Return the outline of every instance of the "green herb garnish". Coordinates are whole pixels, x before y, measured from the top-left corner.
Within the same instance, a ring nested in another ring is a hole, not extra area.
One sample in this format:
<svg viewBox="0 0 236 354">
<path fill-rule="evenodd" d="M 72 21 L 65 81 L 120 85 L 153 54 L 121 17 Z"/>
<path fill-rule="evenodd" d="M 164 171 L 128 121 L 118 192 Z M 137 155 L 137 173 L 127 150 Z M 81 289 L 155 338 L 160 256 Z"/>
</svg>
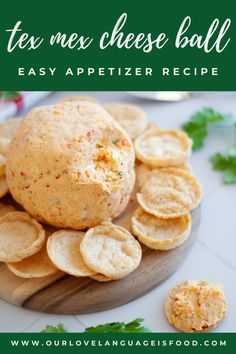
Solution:
<svg viewBox="0 0 236 354">
<path fill-rule="evenodd" d="M 48 325 L 40 332 L 43 333 L 68 333 L 68 332 L 62 323 L 59 323 L 59 324 L 55 326 L 49 325 Z"/>
<path fill-rule="evenodd" d="M 151 332 L 148 328 L 141 326 L 141 323 L 145 320 L 141 318 L 138 318 L 128 323 L 120 322 L 108 323 L 99 325 L 94 327 L 90 327 L 86 328 L 85 332 L 88 333 L 151 333 Z M 63 324 L 59 323 L 57 326 L 53 326 L 49 325 L 48 324 L 42 332 L 43 333 L 68 333 Z"/>
<path fill-rule="evenodd" d="M 236 183 L 236 148 L 231 148 L 225 156 L 220 153 L 217 153 L 210 158 L 210 160 L 212 164 L 213 169 L 217 171 L 223 171 L 223 179 L 224 183 L 229 184 L 231 184 Z"/>
<path fill-rule="evenodd" d="M 0 95 L 3 99 L 10 100 L 14 100 L 19 98 L 20 97 L 20 93 L 16 91 L 2 91 L 0 94 Z"/>
<path fill-rule="evenodd" d="M 122 171 L 120 171 L 116 174 L 121 178 L 125 177 L 124 176 L 124 172 Z"/>
<path fill-rule="evenodd" d="M 119 138 L 115 138 L 112 140 L 112 144 L 116 145 L 119 141 Z"/>
<path fill-rule="evenodd" d="M 208 129 L 209 125 L 213 125 L 214 123 L 221 122 L 223 123 L 231 121 L 231 116 L 229 115 L 222 114 L 218 112 L 211 108 L 206 107 L 199 111 L 192 115 L 192 116 L 189 121 L 183 124 L 182 128 L 188 135 L 192 140 L 193 144 L 192 148 L 194 152 L 195 151 L 203 147 L 205 138 L 208 136 Z"/>
<path fill-rule="evenodd" d="M 133 321 L 128 323 L 120 322 L 109 323 L 101 325 L 99 325 L 95 327 L 90 327 L 85 330 L 86 333 L 150 333 L 150 331 L 148 328 L 141 326 L 141 324 L 144 320 L 142 318 L 138 318 Z"/>
</svg>

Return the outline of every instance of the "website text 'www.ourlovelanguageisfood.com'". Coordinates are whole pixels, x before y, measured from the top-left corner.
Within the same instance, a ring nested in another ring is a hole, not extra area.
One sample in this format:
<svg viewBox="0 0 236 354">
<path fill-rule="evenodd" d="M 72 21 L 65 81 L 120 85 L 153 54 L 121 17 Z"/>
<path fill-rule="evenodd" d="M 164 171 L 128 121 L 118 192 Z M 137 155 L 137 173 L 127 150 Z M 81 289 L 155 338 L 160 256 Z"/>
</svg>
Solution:
<svg viewBox="0 0 236 354">
<path fill-rule="evenodd" d="M 104 339 L 106 340 L 98 339 L 100 340 L 88 339 L 84 340 L 79 339 L 67 340 L 56 339 L 54 340 L 49 339 L 45 340 L 11 340 L 10 343 L 12 347 L 83 347 L 146 347 L 208 347 L 227 347 L 227 340 L 218 340 L 214 339 L 210 340 L 185 340 L 157 340 L 153 339 L 147 340 L 131 340 L 127 339 L 115 340 Z"/>
</svg>

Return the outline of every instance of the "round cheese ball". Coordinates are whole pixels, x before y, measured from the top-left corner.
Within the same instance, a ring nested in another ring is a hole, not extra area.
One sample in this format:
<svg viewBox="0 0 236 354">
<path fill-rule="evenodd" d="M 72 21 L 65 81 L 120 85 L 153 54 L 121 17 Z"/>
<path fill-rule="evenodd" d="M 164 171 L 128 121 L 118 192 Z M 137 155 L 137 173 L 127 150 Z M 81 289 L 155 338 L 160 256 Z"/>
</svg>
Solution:
<svg viewBox="0 0 236 354">
<path fill-rule="evenodd" d="M 57 227 L 70 228 L 78 230 L 95 226 L 104 221 L 108 221 L 116 217 L 125 209 L 133 189 L 135 177 L 134 170 L 134 149 L 130 139 L 126 133 L 101 106 L 95 103 L 83 101 L 59 103 L 55 105 L 36 108 L 22 121 L 9 148 L 6 170 L 7 181 L 12 195 L 16 201 L 37 220 Z"/>
</svg>

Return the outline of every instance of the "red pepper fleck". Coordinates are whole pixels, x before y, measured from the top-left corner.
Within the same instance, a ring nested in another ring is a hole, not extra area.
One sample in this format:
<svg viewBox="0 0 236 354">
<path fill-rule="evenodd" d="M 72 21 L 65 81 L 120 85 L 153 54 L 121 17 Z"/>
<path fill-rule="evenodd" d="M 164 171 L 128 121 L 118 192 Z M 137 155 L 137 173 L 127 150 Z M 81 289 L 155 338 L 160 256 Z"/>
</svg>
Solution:
<svg viewBox="0 0 236 354">
<path fill-rule="evenodd" d="M 48 184 L 45 186 L 48 188 L 51 186 Z"/>
<path fill-rule="evenodd" d="M 59 175 L 54 178 L 58 179 L 62 176 Z"/>
<path fill-rule="evenodd" d="M 20 174 L 22 176 L 26 177 L 26 174 L 25 173 L 21 171 Z"/>
<path fill-rule="evenodd" d="M 30 187 L 30 183 L 29 185 L 27 185 L 26 184 L 25 189 L 28 189 Z"/>
<path fill-rule="evenodd" d="M 122 140 L 121 142 L 122 146 L 129 147 L 129 143 L 125 140 Z"/>
<path fill-rule="evenodd" d="M 87 132 L 87 133 L 86 135 L 89 141 L 91 138 L 91 131 Z"/>
</svg>

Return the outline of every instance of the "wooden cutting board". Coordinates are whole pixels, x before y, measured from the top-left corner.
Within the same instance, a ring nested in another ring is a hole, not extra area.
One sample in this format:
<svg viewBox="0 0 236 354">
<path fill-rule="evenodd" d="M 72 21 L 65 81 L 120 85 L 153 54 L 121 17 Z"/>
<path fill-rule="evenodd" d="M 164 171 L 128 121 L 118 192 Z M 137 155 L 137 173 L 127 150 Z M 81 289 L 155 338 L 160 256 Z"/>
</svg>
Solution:
<svg viewBox="0 0 236 354">
<path fill-rule="evenodd" d="M 0 263 L 0 298 L 1 298 L 13 304 L 29 309 L 42 312 L 56 314 L 83 314 L 107 310 L 129 302 L 143 295 L 159 284 L 178 269 L 178 268 L 185 259 L 196 237 L 198 227 L 200 219 L 200 207 L 192 212 L 192 230 L 190 235 L 186 242 L 179 247 L 168 251 L 155 251 L 143 246 L 143 254 L 140 266 L 132 273 L 124 279 L 102 283 L 96 281 L 89 278 L 77 278 L 60 272 L 48 277 L 37 279 L 26 279 L 18 278 L 9 271 L 5 264 Z M 123 214 L 115 222 L 120 225 L 130 229 L 130 219 L 133 212 L 137 205 L 135 199 L 133 198 Z"/>
</svg>

